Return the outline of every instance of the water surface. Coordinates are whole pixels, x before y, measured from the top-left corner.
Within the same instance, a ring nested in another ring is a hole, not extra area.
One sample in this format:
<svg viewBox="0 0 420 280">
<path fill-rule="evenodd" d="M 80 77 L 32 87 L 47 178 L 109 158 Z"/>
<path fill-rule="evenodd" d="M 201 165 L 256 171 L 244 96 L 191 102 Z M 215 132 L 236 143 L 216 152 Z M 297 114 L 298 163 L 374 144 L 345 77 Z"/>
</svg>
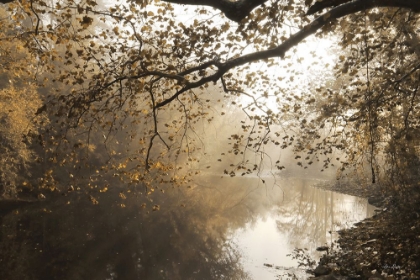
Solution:
<svg viewBox="0 0 420 280">
<path fill-rule="evenodd" d="M 288 273 L 303 277 L 303 270 L 296 269 L 298 262 L 287 255 L 293 252 L 294 248 L 307 248 L 312 258 L 318 258 L 315 247 L 330 243 L 336 236 L 336 231 L 372 214 L 373 209 L 363 199 L 326 191 L 311 187 L 318 181 L 293 178 L 282 179 L 249 177 L 230 178 L 213 175 L 203 175 L 193 184 L 178 188 L 168 188 L 164 193 L 157 190 L 147 197 L 142 188 L 127 189 L 115 188 L 105 193 L 93 192 L 77 192 L 59 196 L 50 202 L 38 203 L 9 213 L 2 217 L 0 251 L 0 279 L 152 279 L 286 279 Z M 91 194 L 97 198 L 98 204 L 92 203 Z"/>
</svg>

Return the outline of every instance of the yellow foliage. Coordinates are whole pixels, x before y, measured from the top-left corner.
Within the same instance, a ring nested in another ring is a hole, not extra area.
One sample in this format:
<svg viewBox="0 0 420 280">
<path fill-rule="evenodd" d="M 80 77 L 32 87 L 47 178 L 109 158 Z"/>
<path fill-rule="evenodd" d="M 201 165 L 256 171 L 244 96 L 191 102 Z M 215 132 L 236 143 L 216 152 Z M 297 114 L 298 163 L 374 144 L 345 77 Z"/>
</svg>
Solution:
<svg viewBox="0 0 420 280">
<path fill-rule="evenodd" d="M 38 110 L 43 106 L 36 86 L 32 79 L 34 71 L 35 60 L 26 50 L 23 46 L 22 42 L 12 37 L 7 37 L 8 28 L 13 28 L 4 22 L 1 22 L 0 37 L 3 39 L 0 45 L 0 152 L 2 159 L 0 162 L 0 185 L 4 185 L 3 191 L 0 195 L 12 196 L 16 194 L 16 186 L 20 180 L 24 181 L 24 171 L 28 164 L 35 161 L 35 155 L 30 147 L 31 139 L 28 134 L 37 132 L 39 128 L 47 123 L 46 118 Z M 0 15 L 6 12 L 1 8 Z"/>
</svg>

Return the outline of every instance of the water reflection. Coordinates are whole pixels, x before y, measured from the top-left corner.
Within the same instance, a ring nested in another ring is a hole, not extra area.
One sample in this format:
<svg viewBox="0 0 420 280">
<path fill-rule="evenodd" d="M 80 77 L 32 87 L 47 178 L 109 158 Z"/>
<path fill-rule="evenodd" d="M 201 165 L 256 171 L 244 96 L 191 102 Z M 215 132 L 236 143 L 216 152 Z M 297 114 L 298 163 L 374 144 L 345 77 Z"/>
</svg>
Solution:
<svg viewBox="0 0 420 280">
<path fill-rule="evenodd" d="M 337 238 L 337 231 L 342 228 L 349 227 L 354 223 L 373 214 L 374 207 L 368 205 L 365 199 L 327 191 L 312 187 L 318 182 L 314 180 L 306 180 L 298 178 L 288 178 L 277 182 L 283 192 L 283 198 L 274 202 L 271 209 L 254 224 L 248 224 L 242 229 L 236 231 L 235 236 L 243 255 L 242 262 L 253 279 L 275 279 L 275 275 L 283 275 L 282 279 L 286 279 L 288 274 L 296 274 L 300 280 L 306 277 L 302 270 L 292 269 L 298 265 L 297 261 L 285 256 L 292 252 L 294 248 L 307 248 L 313 259 L 318 259 L 321 255 L 315 250 L 319 245 L 329 244 Z"/>
<path fill-rule="evenodd" d="M 258 178 L 226 178 L 208 175 L 201 177 L 194 186 L 167 190 L 164 194 L 157 192 L 148 197 L 138 194 L 139 190 L 124 190 L 124 195 L 118 195 L 121 189 L 115 189 L 105 193 L 94 193 L 100 204 L 93 204 L 88 198 L 90 194 L 70 194 L 56 198 L 53 202 L 39 203 L 6 215 L 2 219 L 0 251 L 0 279 L 165 279 L 274 279 L 283 272 L 273 267 L 277 266 L 290 267 L 297 263 L 286 256 L 296 247 L 307 247 L 310 251 L 334 237 L 327 232 L 350 224 L 370 214 L 365 201 L 356 198 L 324 191 L 310 187 L 313 181 L 290 178 L 274 182 L 272 178 L 265 178 L 265 184 Z M 152 212 L 153 206 L 158 204 L 160 210 Z M 273 264 L 272 268 L 263 265 Z"/>
</svg>

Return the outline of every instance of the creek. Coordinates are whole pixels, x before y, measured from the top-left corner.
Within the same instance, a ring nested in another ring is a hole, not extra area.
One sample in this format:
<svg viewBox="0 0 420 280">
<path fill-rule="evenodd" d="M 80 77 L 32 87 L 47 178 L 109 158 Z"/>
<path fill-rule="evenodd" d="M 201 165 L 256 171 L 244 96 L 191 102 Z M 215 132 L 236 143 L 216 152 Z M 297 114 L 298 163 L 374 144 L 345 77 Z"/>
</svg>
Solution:
<svg viewBox="0 0 420 280">
<path fill-rule="evenodd" d="M 57 196 L 52 199 L 26 206 L 3 215 L 0 236 L 0 279 L 70 279 L 222 279 L 290 279 L 295 275 L 299 280 L 307 277 L 303 269 L 298 268 L 298 261 L 289 256 L 295 248 L 306 248 L 309 257 L 315 260 L 320 256 L 315 247 L 331 244 L 337 237 L 337 230 L 350 226 L 354 223 L 372 215 L 374 208 L 364 199 L 323 190 L 313 187 L 319 180 L 290 177 L 275 180 L 273 176 L 262 177 L 227 177 L 212 175 L 202 175 L 199 180 L 184 187 L 169 188 L 164 192 L 157 190 L 146 196 L 143 188 L 125 189 L 115 188 L 103 193 L 93 190 L 89 193 L 78 191 Z M 97 202 L 92 203 L 91 196 L 95 196 Z"/>
</svg>

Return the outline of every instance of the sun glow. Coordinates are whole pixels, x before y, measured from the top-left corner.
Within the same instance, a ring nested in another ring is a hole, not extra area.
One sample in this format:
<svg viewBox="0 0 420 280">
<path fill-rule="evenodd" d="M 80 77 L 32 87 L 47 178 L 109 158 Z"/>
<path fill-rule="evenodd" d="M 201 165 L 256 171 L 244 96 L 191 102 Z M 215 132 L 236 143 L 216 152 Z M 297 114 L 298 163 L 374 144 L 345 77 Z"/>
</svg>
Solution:
<svg viewBox="0 0 420 280">
<path fill-rule="evenodd" d="M 279 112 L 278 105 L 290 96 L 296 96 L 311 95 L 315 88 L 322 86 L 333 79 L 333 68 L 338 58 L 338 54 L 334 38 L 310 38 L 305 41 L 286 53 L 286 58 L 276 58 L 269 62 L 261 62 L 255 63 L 243 74 L 244 80 L 252 72 L 265 76 L 265 81 L 256 77 L 255 82 L 249 85 L 253 88 L 258 88 L 258 91 L 251 91 L 247 94 L 242 94 L 238 96 L 237 101 L 245 107 L 257 101 L 261 105 L 274 112 Z"/>
</svg>

